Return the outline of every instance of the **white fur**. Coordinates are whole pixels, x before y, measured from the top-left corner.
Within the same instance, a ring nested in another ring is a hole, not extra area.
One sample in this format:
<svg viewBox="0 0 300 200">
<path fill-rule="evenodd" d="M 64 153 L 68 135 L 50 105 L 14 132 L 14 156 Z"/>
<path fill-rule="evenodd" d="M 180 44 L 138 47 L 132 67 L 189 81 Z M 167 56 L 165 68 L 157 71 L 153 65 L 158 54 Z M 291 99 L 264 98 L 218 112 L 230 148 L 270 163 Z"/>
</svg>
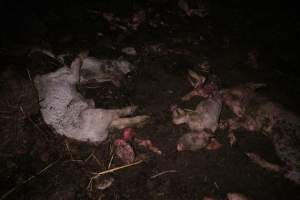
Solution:
<svg viewBox="0 0 300 200">
<path fill-rule="evenodd" d="M 70 68 L 66 66 L 61 68 L 54 72 L 43 75 L 39 75 L 35 77 L 34 82 L 38 92 L 42 116 L 45 122 L 60 134 L 80 141 L 101 142 L 107 138 L 109 129 L 114 120 L 119 120 L 120 117 L 132 114 L 136 108 L 135 106 L 127 107 L 120 109 L 111 110 L 101 109 L 96 109 L 94 105 L 94 101 L 86 99 L 76 90 L 76 85 L 79 81 L 79 72 L 81 65 L 81 58 L 76 58 L 72 63 Z M 123 127 L 139 124 L 145 121 L 149 117 L 145 116 L 138 116 L 133 118 L 125 118 L 129 120 L 123 120 Z"/>
</svg>

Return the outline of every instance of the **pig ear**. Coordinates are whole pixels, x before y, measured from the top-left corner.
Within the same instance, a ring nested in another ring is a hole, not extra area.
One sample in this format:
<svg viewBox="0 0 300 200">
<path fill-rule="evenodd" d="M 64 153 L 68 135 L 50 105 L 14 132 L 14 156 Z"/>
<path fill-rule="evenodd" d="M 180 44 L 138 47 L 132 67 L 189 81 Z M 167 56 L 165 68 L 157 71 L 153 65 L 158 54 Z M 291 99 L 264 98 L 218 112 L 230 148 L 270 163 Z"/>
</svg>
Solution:
<svg viewBox="0 0 300 200">
<path fill-rule="evenodd" d="M 189 69 L 188 72 L 189 76 L 189 80 L 192 85 L 192 86 L 196 87 L 195 86 L 203 85 L 206 79 L 205 77 L 200 75 L 192 70 Z M 195 83 L 192 82 L 192 79 L 196 80 L 195 81 Z"/>
</svg>

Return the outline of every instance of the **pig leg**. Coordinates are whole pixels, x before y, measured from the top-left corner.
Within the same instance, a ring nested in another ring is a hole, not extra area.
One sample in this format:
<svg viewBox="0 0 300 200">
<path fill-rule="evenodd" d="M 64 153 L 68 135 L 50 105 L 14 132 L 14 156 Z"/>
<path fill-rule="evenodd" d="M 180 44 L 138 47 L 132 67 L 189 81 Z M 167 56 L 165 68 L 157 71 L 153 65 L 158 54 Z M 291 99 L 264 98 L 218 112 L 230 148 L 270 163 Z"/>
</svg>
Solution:
<svg viewBox="0 0 300 200">
<path fill-rule="evenodd" d="M 109 111 L 113 113 L 114 113 L 120 117 L 127 116 L 132 114 L 136 111 L 137 107 L 138 106 L 127 106 L 129 107 L 125 107 L 120 109 L 113 109 Z"/>
<path fill-rule="evenodd" d="M 266 170 L 277 172 L 279 172 L 283 169 L 280 166 L 269 162 L 265 160 L 258 155 L 253 153 L 246 153 L 246 154 L 250 159 L 253 162 L 257 164 L 263 168 L 268 169 Z"/>
<path fill-rule="evenodd" d="M 149 118 L 150 117 L 146 115 L 143 115 L 134 117 L 126 118 L 121 118 L 113 120 L 110 126 L 110 127 L 119 129 L 123 129 L 127 127 L 131 127 L 136 126 L 140 127 L 144 125 L 145 123 Z"/>
<path fill-rule="evenodd" d="M 80 70 L 82 63 L 82 62 L 81 58 L 77 57 L 78 58 L 75 58 L 72 62 L 70 67 L 72 72 L 75 83 L 78 83 L 79 81 L 80 74 Z"/>
<path fill-rule="evenodd" d="M 266 84 L 264 83 L 257 83 L 251 82 L 246 84 L 249 88 L 253 90 L 253 91 L 263 87 L 266 87 Z"/>
<path fill-rule="evenodd" d="M 236 145 L 237 140 L 234 132 L 232 131 L 231 130 L 228 134 L 229 143 L 232 147 L 235 143 Z"/>
<path fill-rule="evenodd" d="M 187 101 L 191 99 L 195 96 L 198 96 L 199 94 L 197 90 L 195 89 L 193 90 L 181 98 L 182 101 Z"/>
<path fill-rule="evenodd" d="M 232 119 L 228 121 L 229 130 L 228 131 L 228 136 L 229 142 L 231 146 L 235 144 L 237 140 L 235 134 L 235 130 L 239 128 L 239 123 L 238 125 L 237 120 L 234 120 Z"/>
<path fill-rule="evenodd" d="M 242 123 L 240 119 L 239 118 L 235 118 L 233 119 L 229 119 L 227 123 L 228 127 L 228 134 L 229 142 L 231 146 L 235 144 L 237 140 L 235 134 L 235 130 L 236 130 L 242 127 Z"/>
<path fill-rule="evenodd" d="M 229 134 L 228 132 L 229 143 L 232 145 L 236 143 L 235 130 L 242 128 L 243 129 L 252 132 L 256 131 L 260 129 L 260 124 L 257 123 L 256 120 L 251 117 L 246 117 L 244 118 L 237 118 L 229 119 L 227 123 L 228 129 Z"/>
<path fill-rule="evenodd" d="M 117 87 L 120 87 L 120 77 L 117 76 L 112 74 L 107 74 L 103 75 L 103 74 L 95 76 L 94 77 L 94 73 L 93 76 L 89 78 L 87 75 L 85 78 L 87 80 L 81 81 L 84 83 L 89 83 L 90 80 L 95 80 L 96 83 L 111 82 Z"/>
<path fill-rule="evenodd" d="M 91 108 L 95 108 L 95 103 L 93 99 L 87 99 L 86 101 L 90 109 Z"/>
</svg>

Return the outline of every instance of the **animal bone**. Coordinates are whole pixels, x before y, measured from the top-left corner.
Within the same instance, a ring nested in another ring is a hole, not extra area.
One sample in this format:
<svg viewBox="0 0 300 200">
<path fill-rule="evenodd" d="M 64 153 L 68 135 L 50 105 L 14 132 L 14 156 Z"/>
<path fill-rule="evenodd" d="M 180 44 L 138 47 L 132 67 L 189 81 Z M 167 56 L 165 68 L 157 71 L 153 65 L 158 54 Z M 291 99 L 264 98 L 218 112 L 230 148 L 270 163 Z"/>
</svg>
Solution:
<svg viewBox="0 0 300 200">
<path fill-rule="evenodd" d="M 41 109 L 40 109 L 44 120 L 48 125 L 55 129 L 57 133 L 81 141 L 86 141 L 98 143 L 102 142 L 107 138 L 109 129 L 113 127 L 120 128 L 138 125 L 142 125 L 149 117 L 144 115 L 130 118 L 120 118 L 122 117 L 130 115 L 136 110 L 136 106 L 131 106 L 119 109 L 105 109 L 95 108 L 93 100 L 86 99 L 77 91 L 76 86 L 79 82 L 79 73 L 82 63 L 82 59 L 79 55 L 72 63 L 70 67 L 65 66 L 54 72 L 43 75 L 36 76 L 34 80 L 35 87 L 37 88 L 38 92 Z"/>
</svg>

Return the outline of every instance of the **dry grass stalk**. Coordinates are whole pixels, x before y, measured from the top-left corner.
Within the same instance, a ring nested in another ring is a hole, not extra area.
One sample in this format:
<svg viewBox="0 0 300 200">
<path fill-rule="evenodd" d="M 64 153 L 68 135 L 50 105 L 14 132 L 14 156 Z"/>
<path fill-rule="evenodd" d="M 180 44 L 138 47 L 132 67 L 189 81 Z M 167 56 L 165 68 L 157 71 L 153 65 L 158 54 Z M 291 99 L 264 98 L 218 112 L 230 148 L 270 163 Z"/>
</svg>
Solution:
<svg viewBox="0 0 300 200">
<path fill-rule="evenodd" d="M 101 172 L 95 173 L 95 176 L 91 177 L 89 183 L 87 187 L 87 189 L 91 191 L 92 190 L 93 182 L 95 179 L 103 175 L 115 172 L 120 170 L 126 168 L 139 164 L 143 162 L 143 160 L 139 160 L 139 161 L 129 164 L 121 166 L 106 170 Z"/>
<path fill-rule="evenodd" d="M 114 154 L 112 154 L 112 155 L 109 162 L 107 169 L 110 169 L 114 156 Z"/>
<path fill-rule="evenodd" d="M 150 179 L 153 179 L 165 174 L 170 173 L 175 173 L 178 171 L 174 170 L 166 170 L 168 171 L 163 171 L 150 177 Z"/>
<path fill-rule="evenodd" d="M 74 161 L 73 155 L 70 149 L 69 145 L 67 141 L 65 141 L 65 144 L 68 152 L 72 161 Z"/>
<path fill-rule="evenodd" d="M 128 164 L 121 166 L 110 169 L 100 172 L 96 173 L 97 174 L 93 177 L 99 177 L 99 176 L 114 172 L 119 170 L 133 166 L 139 164 L 143 162 L 143 160 L 140 160 L 133 163 L 129 164 Z"/>
</svg>

